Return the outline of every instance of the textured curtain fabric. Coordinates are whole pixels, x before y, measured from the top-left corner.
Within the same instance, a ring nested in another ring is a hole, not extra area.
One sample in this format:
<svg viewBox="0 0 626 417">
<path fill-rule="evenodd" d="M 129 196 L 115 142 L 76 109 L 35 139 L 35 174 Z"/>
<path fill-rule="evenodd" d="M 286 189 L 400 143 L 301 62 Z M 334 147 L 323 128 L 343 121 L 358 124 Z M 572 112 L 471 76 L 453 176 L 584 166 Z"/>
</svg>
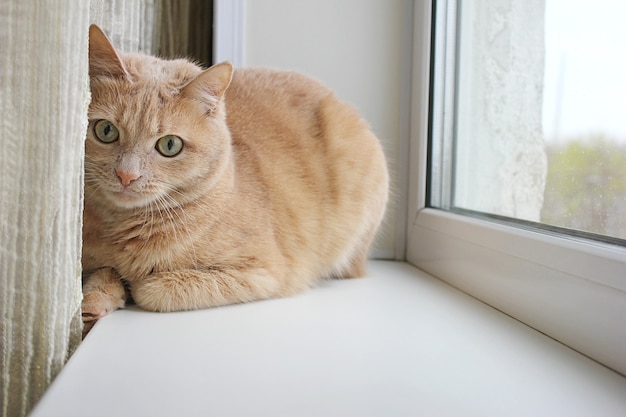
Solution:
<svg viewBox="0 0 626 417">
<path fill-rule="evenodd" d="M 151 54 L 158 50 L 160 36 L 160 20 L 163 0 L 90 0 L 90 21 L 100 26 L 111 40 L 115 47 L 124 52 L 139 52 Z"/>
<path fill-rule="evenodd" d="M 198 63 L 206 67 L 212 65 L 213 0 L 160 0 L 160 35 L 154 49 L 158 55 L 167 58 L 174 58 L 189 57 Z"/>
<path fill-rule="evenodd" d="M 190 0 L 162 0 L 162 9 L 159 51 L 159 55 L 166 57 L 178 57 L 185 56 L 188 50 L 189 38 L 189 30 Z"/>
<path fill-rule="evenodd" d="M 81 243 L 84 143 L 89 95 L 87 51 L 89 22 L 99 24 L 122 51 L 151 53 L 156 49 L 155 40 L 159 40 L 160 2 L 156 0 L 93 0 L 89 2 L 69 0 L 1 0 L 0 5 L 0 198 L 0 408 L 2 416 L 21 417 L 29 412 L 54 378 L 80 340 L 81 328 L 80 307 L 81 295 Z"/>
<path fill-rule="evenodd" d="M 80 339 L 81 268 L 80 264 L 84 137 L 88 102 L 87 39 L 89 16 L 89 4 L 72 0 L 1 0 L 0 5 L 0 302 L 0 410 L 3 416 L 25 416 L 64 364 L 70 352 Z"/>
</svg>

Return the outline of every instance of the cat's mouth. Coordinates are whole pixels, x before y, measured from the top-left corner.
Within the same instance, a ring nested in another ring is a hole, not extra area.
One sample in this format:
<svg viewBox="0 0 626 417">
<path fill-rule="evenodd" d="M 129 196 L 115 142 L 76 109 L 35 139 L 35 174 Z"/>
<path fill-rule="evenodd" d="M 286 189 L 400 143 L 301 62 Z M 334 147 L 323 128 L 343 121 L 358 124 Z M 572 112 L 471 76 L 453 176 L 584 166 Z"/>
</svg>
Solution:
<svg viewBox="0 0 626 417">
<path fill-rule="evenodd" d="M 157 187 L 144 185 L 138 186 L 133 185 L 124 187 L 118 184 L 104 186 L 100 188 L 99 194 L 107 200 L 109 204 L 124 210 L 143 208 L 152 206 L 156 204 L 156 208 L 165 208 L 169 207 L 170 203 L 174 202 L 174 199 L 165 195 L 164 190 Z"/>
<path fill-rule="evenodd" d="M 128 209 L 141 207 L 149 204 L 154 198 L 152 195 L 124 188 L 120 190 L 113 190 L 109 192 L 109 199 L 115 204 L 120 207 Z"/>
</svg>

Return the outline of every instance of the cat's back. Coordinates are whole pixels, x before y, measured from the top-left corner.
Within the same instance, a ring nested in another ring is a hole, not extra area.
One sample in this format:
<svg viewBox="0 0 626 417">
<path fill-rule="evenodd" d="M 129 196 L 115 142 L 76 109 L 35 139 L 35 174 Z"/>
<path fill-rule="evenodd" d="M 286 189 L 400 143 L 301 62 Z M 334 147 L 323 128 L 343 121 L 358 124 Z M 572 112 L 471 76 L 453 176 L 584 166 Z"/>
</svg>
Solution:
<svg viewBox="0 0 626 417">
<path fill-rule="evenodd" d="M 343 101 L 329 88 L 316 79 L 297 72 L 266 68 L 241 68 L 234 71 L 232 81 L 225 95 L 227 122 L 233 136 L 235 147 L 243 143 L 254 148 L 260 140 L 267 146 L 274 141 L 280 149 L 287 143 L 295 153 L 302 147 L 307 152 L 315 151 L 309 147 L 314 143 L 320 144 L 341 143 L 351 137 L 357 136 L 361 141 L 367 142 L 378 152 L 379 144 L 377 139 L 371 134 L 369 126 L 352 105 Z M 348 146 L 354 146 L 354 141 Z"/>
<path fill-rule="evenodd" d="M 268 104 L 272 102 L 276 104 L 286 103 L 296 107 L 308 103 L 312 104 L 332 92 L 330 89 L 315 79 L 299 72 L 270 68 L 255 67 L 249 68 L 239 68 L 234 70 L 232 81 L 226 94 L 227 100 L 231 102 L 235 100 L 239 103 L 239 99 L 245 98 L 249 104 Z"/>
<path fill-rule="evenodd" d="M 303 127 L 303 123 L 311 123 L 317 109 L 324 98 L 332 94 L 331 90 L 318 81 L 300 73 L 267 68 L 241 68 L 234 71 L 232 81 L 226 93 L 226 103 L 229 126 L 235 130 L 249 127 L 257 131 L 267 126 L 275 131 L 281 128 L 289 128 L 293 131 Z"/>
<path fill-rule="evenodd" d="M 336 165 L 348 165 L 360 173 L 359 167 L 369 167 L 381 170 L 381 177 L 386 177 L 386 166 L 381 146 L 368 124 L 353 106 L 343 101 L 330 89 L 317 80 L 301 73 L 267 68 L 242 68 L 234 71 L 232 81 L 225 95 L 227 124 L 232 135 L 234 152 L 240 156 L 253 153 L 259 163 L 283 161 L 283 166 L 276 166 L 277 174 L 292 174 L 292 167 L 298 171 L 304 171 L 316 177 L 328 176 L 331 171 L 343 177 L 346 184 L 359 179 Z"/>
<path fill-rule="evenodd" d="M 260 203 L 271 207 L 273 221 L 284 252 L 294 259 L 299 259 L 301 269 L 313 268 L 313 264 L 322 265 L 321 275 L 358 276 L 363 273 L 362 266 L 367 255 L 367 249 L 382 218 L 387 200 L 388 176 L 385 159 L 380 143 L 367 124 L 354 107 L 338 98 L 334 92 L 313 78 L 294 72 L 260 68 L 236 69 L 232 82 L 225 95 L 226 117 L 231 134 L 239 181 L 251 193 L 262 190 L 263 199 Z M 309 262 L 302 256 L 312 250 L 315 255 Z"/>
</svg>

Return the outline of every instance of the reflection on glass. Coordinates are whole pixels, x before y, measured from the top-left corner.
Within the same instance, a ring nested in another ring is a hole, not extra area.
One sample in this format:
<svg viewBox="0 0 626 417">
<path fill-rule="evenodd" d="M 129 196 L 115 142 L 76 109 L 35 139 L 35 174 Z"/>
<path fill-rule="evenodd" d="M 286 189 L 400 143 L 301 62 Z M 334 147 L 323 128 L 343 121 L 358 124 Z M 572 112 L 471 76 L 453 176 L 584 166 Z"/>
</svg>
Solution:
<svg viewBox="0 0 626 417">
<path fill-rule="evenodd" d="M 623 43 L 626 38 L 626 2 L 618 0 L 601 0 L 593 1 L 547 0 L 545 41 L 546 59 L 543 110 L 543 124 L 548 160 L 548 169 L 541 221 L 550 224 L 626 239 L 626 52 Z"/>
<path fill-rule="evenodd" d="M 543 223 L 626 240 L 626 50 L 623 45 L 626 35 L 626 2 L 621 0 L 468 0 L 456 3 L 459 15 L 456 42 L 454 187 L 450 207 Z"/>
</svg>

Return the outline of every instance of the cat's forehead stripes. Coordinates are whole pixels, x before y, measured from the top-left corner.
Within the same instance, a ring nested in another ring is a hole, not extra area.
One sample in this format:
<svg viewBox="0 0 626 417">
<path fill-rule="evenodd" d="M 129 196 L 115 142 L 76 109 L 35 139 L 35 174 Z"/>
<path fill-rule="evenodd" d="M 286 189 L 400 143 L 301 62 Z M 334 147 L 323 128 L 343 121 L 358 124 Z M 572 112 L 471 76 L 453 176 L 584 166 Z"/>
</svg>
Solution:
<svg viewBox="0 0 626 417">
<path fill-rule="evenodd" d="M 159 121 L 163 108 L 163 101 L 160 97 L 160 94 L 152 90 L 141 89 L 136 91 L 135 95 L 129 95 L 125 104 L 122 108 L 121 121 L 126 127 L 130 134 L 134 136 L 154 136 L 160 134 L 159 129 L 160 125 Z"/>
<path fill-rule="evenodd" d="M 154 137 L 169 133 L 164 131 L 162 119 L 172 102 L 178 95 L 183 87 L 200 73 L 201 69 L 187 61 L 178 60 L 170 61 L 165 61 L 142 55 L 129 54 L 121 56 L 130 77 L 126 79 L 107 78 L 92 80 L 92 90 L 93 96 L 92 109 L 104 112 L 114 119 L 127 134 L 133 137 Z"/>
<path fill-rule="evenodd" d="M 123 62 L 130 76 L 133 83 L 142 84 L 146 87 L 159 87 L 159 90 L 169 92 L 173 94 L 177 93 L 185 85 L 202 72 L 200 68 L 186 60 L 162 60 L 152 57 L 136 54 L 127 54 L 122 56 Z"/>
<path fill-rule="evenodd" d="M 161 120 L 164 116 L 168 102 L 172 99 L 173 93 L 155 86 L 137 85 L 126 82 L 119 82 L 112 83 L 108 80 L 105 82 L 92 83 L 92 102 L 90 106 L 90 119 L 109 119 L 121 130 L 120 140 L 123 144 L 128 136 L 135 138 L 146 137 L 153 137 L 160 134 L 162 127 Z"/>
</svg>

